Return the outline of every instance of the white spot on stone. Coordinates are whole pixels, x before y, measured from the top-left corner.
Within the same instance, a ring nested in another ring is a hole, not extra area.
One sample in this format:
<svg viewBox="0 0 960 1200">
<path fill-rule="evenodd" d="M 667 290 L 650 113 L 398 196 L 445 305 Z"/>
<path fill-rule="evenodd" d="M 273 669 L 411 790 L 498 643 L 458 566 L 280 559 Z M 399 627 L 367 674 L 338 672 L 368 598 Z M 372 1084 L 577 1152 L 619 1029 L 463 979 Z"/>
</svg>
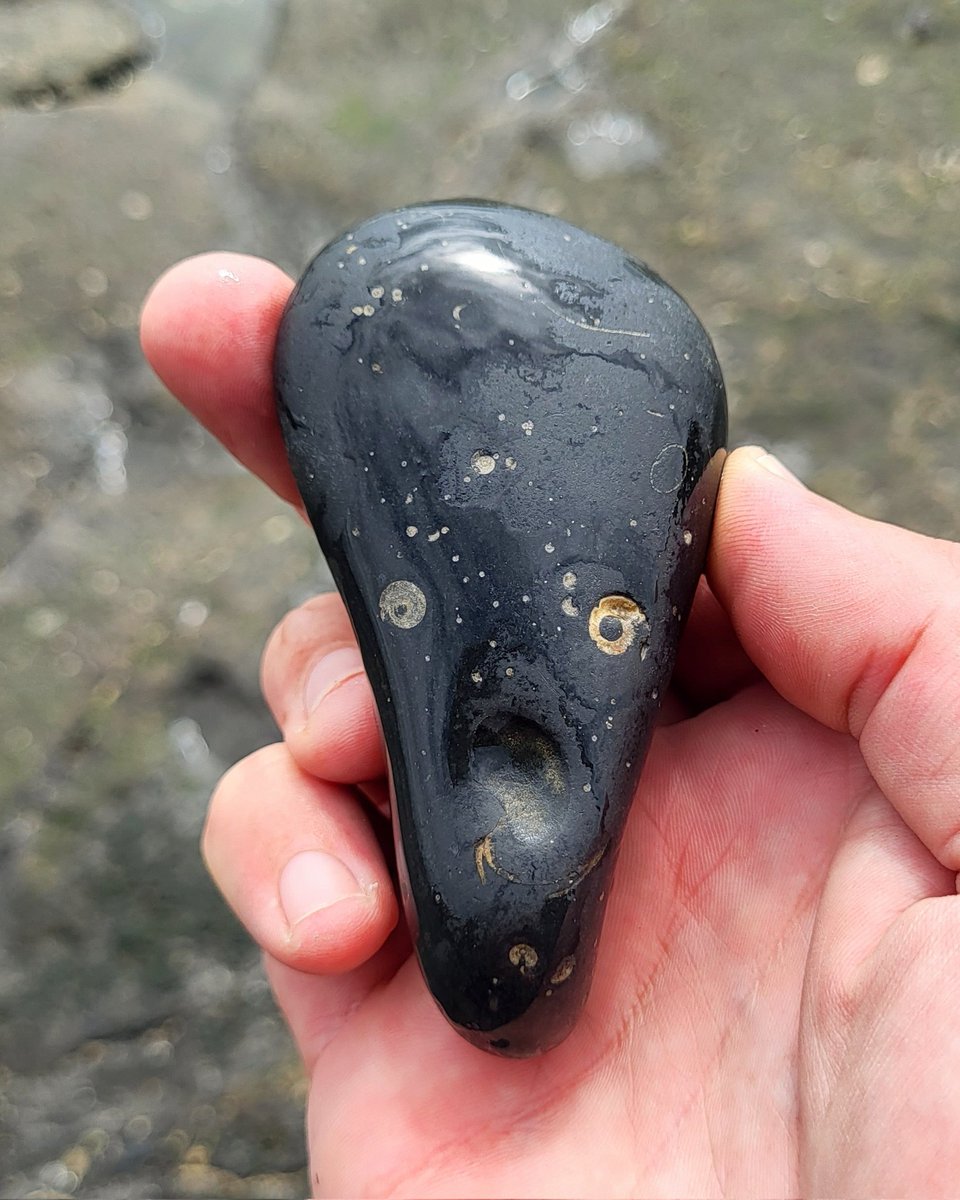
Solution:
<svg viewBox="0 0 960 1200">
<path fill-rule="evenodd" d="M 353 314 L 358 316 L 363 315 L 363 306 L 355 305 L 350 309 Z"/>
<path fill-rule="evenodd" d="M 481 684 L 483 677 L 479 671 L 476 671 L 471 674 L 471 680 L 476 684 Z"/>
<path fill-rule="evenodd" d="M 402 289 L 398 288 L 393 288 L 391 292 L 391 298 L 395 303 L 401 301 L 403 297 Z"/>
<path fill-rule="evenodd" d="M 508 470 L 515 470 L 517 465 L 516 459 L 508 455 L 505 459 L 505 465 Z"/>
<path fill-rule="evenodd" d="M 378 285 L 370 288 L 370 294 L 373 299 L 379 299 L 383 297 L 385 293 L 385 290 L 383 286 Z"/>
<path fill-rule="evenodd" d="M 683 534 L 683 538 L 685 545 L 690 546 L 693 541 L 693 533 L 689 530 L 685 530 Z"/>
<path fill-rule="evenodd" d="M 513 677 L 515 673 L 514 668 L 510 667 L 505 668 L 505 675 L 508 677 Z"/>
<path fill-rule="evenodd" d="M 563 576 L 562 580 L 564 588 L 568 590 L 573 590 L 577 583 L 577 575 L 572 571 L 567 571 Z"/>
<path fill-rule="evenodd" d="M 364 304 L 362 311 L 363 315 L 370 317 L 374 315 L 376 310 L 373 305 L 369 304 Z"/>
<path fill-rule="evenodd" d="M 440 537 L 440 531 L 435 531 L 435 532 L 428 534 L 427 537 L 428 542 L 432 543 L 438 541 Z"/>
<path fill-rule="evenodd" d="M 547 553 L 553 553 L 555 549 L 554 543 L 549 542 L 545 544 L 544 548 Z"/>
<path fill-rule="evenodd" d="M 682 482 L 687 463 L 686 451 L 680 444 L 672 443 L 663 448 L 655 459 L 650 472 L 650 482 L 655 491 L 665 495 L 677 490 Z"/>
<path fill-rule="evenodd" d="M 406 528 L 406 532 L 407 536 L 411 538 L 416 536 L 418 532 L 418 528 L 414 525 L 408 525 Z"/>
<path fill-rule="evenodd" d="M 479 475 L 488 475 L 494 471 L 496 464 L 494 457 L 488 452 L 484 451 L 476 451 L 471 458 L 471 466 L 475 473 Z"/>
<path fill-rule="evenodd" d="M 521 424 L 521 428 L 523 429 L 526 436 L 531 436 L 534 429 L 534 425 L 531 420 L 527 420 Z"/>
<path fill-rule="evenodd" d="M 571 617 L 578 617 L 580 610 L 573 598 L 568 596 L 564 598 L 561 604 L 562 611 L 567 615 Z"/>
</svg>

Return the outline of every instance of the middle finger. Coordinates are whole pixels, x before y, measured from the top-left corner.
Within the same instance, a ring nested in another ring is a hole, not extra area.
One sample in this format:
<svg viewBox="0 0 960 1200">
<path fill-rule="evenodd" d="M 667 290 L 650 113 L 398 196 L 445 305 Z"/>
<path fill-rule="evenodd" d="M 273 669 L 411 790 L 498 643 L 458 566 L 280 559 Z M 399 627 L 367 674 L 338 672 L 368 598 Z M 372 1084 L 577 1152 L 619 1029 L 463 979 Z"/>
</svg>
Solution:
<svg viewBox="0 0 960 1200">
<path fill-rule="evenodd" d="M 374 698 L 343 602 L 334 592 L 314 598 L 285 616 L 271 636 L 263 654 L 261 676 L 264 695 L 291 753 L 300 768 L 317 777 L 336 782 L 357 783 L 380 778 L 385 772 L 386 761 Z"/>
</svg>

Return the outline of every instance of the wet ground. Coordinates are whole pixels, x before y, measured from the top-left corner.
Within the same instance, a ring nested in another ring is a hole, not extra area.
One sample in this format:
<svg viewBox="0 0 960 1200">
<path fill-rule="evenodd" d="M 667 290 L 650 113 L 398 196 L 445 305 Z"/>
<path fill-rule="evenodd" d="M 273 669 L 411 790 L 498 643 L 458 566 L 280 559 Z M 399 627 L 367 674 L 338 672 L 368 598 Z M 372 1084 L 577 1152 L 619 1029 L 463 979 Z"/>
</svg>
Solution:
<svg viewBox="0 0 960 1200">
<path fill-rule="evenodd" d="M 153 276 L 178 257 L 214 246 L 266 253 L 293 271 L 334 231 L 391 204 L 440 196 L 480 194 L 549 210 L 614 239 L 655 267 L 689 298 L 716 340 L 731 392 L 733 440 L 767 442 L 813 486 L 861 511 L 948 537 L 960 533 L 960 3 L 829 0 L 784 5 L 648 0 L 576 8 L 546 0 L 457 4 L 235 0 L 0 0 L 0 1060 L 0 1195 L 268 1196 L 303 1195 L 302 1079 L 252 950 L 204 878 L 196 846 L 206 799 L 221 769 L 276 735 L 255 688 L 259 647 L 287 606 L 329 583 L 304 529 L 185 418 L 140 362 L 135 330 L 138 307 Z"/>
</svg>

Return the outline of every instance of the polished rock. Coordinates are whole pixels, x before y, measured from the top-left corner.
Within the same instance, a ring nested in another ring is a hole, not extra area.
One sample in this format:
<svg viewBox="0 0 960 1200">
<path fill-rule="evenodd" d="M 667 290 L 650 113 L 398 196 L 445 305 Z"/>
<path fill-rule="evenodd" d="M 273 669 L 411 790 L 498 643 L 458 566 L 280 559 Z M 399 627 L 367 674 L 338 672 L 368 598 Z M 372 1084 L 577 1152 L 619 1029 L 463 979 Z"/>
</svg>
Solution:
<svg viewBox="0 0 960 1200">
<path fill-rule="evenodd" d="M 384 214 L 327 246 L 308 267 L 288 304 L 278 340 L 276 373 L 281 421 L 297 482 L 354 623 L 377 699 L 391 764 L 404 899 L 426 981 L 448 1018 L 476 1045 L 517 1056 L 548 1048 L 568 1033 L 587 993 L 616 851 L 706 552 L 726 430 L 724 387 L 711 343 L 690 308 L 661 279 L 613 246 L 550 216 L 492 204 L 440 203 Z"/>
</svg>

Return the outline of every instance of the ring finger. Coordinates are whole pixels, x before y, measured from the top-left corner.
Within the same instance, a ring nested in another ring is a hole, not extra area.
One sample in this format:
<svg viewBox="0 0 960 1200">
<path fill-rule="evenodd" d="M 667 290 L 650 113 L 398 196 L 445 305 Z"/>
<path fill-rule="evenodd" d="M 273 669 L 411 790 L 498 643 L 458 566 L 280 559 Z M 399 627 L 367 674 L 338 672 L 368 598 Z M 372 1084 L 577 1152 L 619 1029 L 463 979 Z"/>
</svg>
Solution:
<svg viewBox="0 0 960 1200">
<path fill-rule="evenodd" d="M 213 796 L 203 838 L 203 854 L 214 880 L 250 934 L 267 953 L 295 970 L 317 974 L 337 974 L 353 969 L 376 953 L 396 924 L 399 913 L 393 883 L 367 811 L 352 790 L 316 779 L 300 769 L 284 745 L 273 745 L 249 756 L 224 776 Z"/>
</svg>

